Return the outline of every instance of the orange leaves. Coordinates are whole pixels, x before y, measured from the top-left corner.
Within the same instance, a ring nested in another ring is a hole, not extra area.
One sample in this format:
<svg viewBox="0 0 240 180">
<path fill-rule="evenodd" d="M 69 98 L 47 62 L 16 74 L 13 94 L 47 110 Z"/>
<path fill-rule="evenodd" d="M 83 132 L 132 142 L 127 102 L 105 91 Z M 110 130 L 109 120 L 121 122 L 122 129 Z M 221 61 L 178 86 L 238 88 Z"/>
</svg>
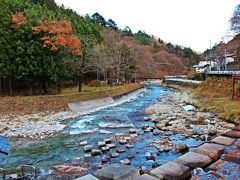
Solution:
<svg viewBox="0 0 240 180">
<path fill-rule="evenodd" d="M 79 39 L 75 36 L 74 37 L 73 32 L 71 24 L 68 20 L 57 20 L 50 22 L 46 20 L 42 20 L 40 26 L 36 26 L 32 28 L 34 34 L 37 34 L 41 32 L 45 32 L 51 35 L 49 36 L 45 36 L 42 38 L 41 38 L 44 42 L 44 47 L 50 48 L 53 52 L 54 51 L 58 50 L 59 46 L 64 47 L 62 48 L 67 48 L 67 47 L 71 49 L 72 53 L 76 55 L 80 55 L 81 54 L 80 47 L 80 43 Z"/>
<path fill-rule="evenodd" d="M 70 21 L 65 19 L 61 20 L 57 20 L 51 21 L 51 22 L 45 19 L 43 19 L 39 22 L 39 26 L 33 26 L 32 28 L 32 32 L 33 34 L 37 34 L 41 33 L 46 34 L 41 38 L 40 38 L 43 42 L 43 46 L 50 49 L 52 51 L 56 51 L 60 48 L 58 47 L 68 48 L 71 50 L 72 54 L 79 55 L 81 55 L 80 45 L 80 41 L 78 37 L 74 36 L 72 27 Z M 27 24 L 28 22 L 27 18 L 20 12 L 18 12 L 13 15 L 12 16 L 12 22 L 11 28 L 15 29 L 22 25 Z"/>
<path fill-rule="evenodd" d="M 20 12 L 16 12 L 16 13 L 12 15 L 12 21 L 13 25 L 12 23 L 11 28 L 15 29 L 22 25 L 29 23 L 28 22 L 26 18 L 23 14 L 23 13 Z"/>
</svg>

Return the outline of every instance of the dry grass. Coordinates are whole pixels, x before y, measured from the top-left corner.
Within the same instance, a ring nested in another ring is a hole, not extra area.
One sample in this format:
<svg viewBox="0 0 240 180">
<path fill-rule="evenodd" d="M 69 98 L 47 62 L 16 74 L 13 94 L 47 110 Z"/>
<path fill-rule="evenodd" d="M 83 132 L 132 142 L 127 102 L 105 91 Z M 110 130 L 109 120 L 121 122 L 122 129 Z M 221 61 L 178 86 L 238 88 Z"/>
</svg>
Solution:
<svg viewBox="0 0 240 180">
<path fill-rule="evenodd" d="M 88 87 L 83 88 L 84 92 L 78 93 L 77 91 L 77 87 L 65 89 L 63 90 L 62 94 L 58 95 L 26 96 L 4 97 L 0 97 L 0 115 L 8 115 L 12 114 L 17 115 L 21 115 L 37 113 L 42 112 L 55 112 L 63 110 L 67 108 L 67 104 L 71 102 L 78 102 L 87 100 L 100 98 L 114 96 L 123 94 L 137 89 L 143 86 L 137 83 L 132 84 L 127 84 L 119 86 L 115 86 L 111 87 L 110 86 L 102 87 Z"/>
</svg>

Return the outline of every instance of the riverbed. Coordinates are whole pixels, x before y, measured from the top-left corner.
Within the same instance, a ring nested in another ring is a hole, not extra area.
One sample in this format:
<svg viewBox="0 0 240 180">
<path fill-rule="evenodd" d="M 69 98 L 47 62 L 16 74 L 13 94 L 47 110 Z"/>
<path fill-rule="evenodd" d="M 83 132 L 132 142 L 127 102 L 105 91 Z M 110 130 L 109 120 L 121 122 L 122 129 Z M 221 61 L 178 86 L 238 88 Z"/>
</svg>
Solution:
<svg viewBox="0 0 240 180">
<path fill-rule="evenodd" d="M 149 107 L 154 110 L 161 109 L 158 105 L 163 99 L 173 106 L 177 105 L 179 112 L 172 113 L 177 114 L 183 111 L 180 104 L 173 104 L 177 102 L 164 98 L 169 97 L 172 93 L 170 90 L 158 85 L 147 85 L 143 91 L 134 95 L 125 102 L 93 112 L 73 118 L 64 122 L 64 129 L 54 136 L 40 141 L 30 140 L 25 140 L 15 141 L 13 145 L 14 149 L 8 158 L 0 165 L 7 169 L 12 169 L 23 164 L 29 164 L 38 167 L 40 177 L 45 177 L 50 176 L 55 173 L 54 177 L 56 177 L 56 172 L 52 169 L 56 165 L 70 165 L 79 166 L 89 169 L 86 171 L 91 172 L 97 169 L 112 163 L 118 163 L 124 159 L 130 159 L 131 165 L 137 168 L 143 166 L 149 170 L 154 166 L 165 163 L 179 157 L 182 153 L 174 153 L 172 144 L 184 143 L 190 148 L 198 145 L 203 142 L 193 137 L 180 134 L 175 131 L 168 126 L 164 130 L 160 130 L 157 134 L 153 135 L 153 132 L 156 127 L 156 122 L 152 121 L 146 121 L 148 118 L 153 120 L 156 113 L 150 113 L 145 110 Z M 110 137 L 116 145 L 116 149 L 111 149 L 110 151 L 103 153 L 99 156 L 92 157 L 90 153 L 85 153 L 83 147 L 79 143 L 87 140 L 87 144 L 92 145 L 94 149 L 98 149 L 98 142 Z M 161 152 L 154 146 L 159 140 L 167 142 L 170 144 L 168 151 Z M 114 158 L 109 155 L 117 149 L 123 149 L 126 150 Z M 130 148 L 126 148 L 126 144 L 120 144 L 119 140 L 127 137 Z M 128 133 L 131 128 L 136 130 L 135 137 Z M 143 127 L 152 127 L 150 131 L 145 131 Z M 145 157 L 150 155 L 154 157 L 154 160 Z M 172 114 L 170 109 L 166 118 Z M 74 174 L 67 177 L 73 179 Z M 210 113 L 209 117 L 214 117 Z M 160 111 L 157 114 L 159 118 Z M 192 115 L 194 113 L 188 112 Z"/>
</svg>

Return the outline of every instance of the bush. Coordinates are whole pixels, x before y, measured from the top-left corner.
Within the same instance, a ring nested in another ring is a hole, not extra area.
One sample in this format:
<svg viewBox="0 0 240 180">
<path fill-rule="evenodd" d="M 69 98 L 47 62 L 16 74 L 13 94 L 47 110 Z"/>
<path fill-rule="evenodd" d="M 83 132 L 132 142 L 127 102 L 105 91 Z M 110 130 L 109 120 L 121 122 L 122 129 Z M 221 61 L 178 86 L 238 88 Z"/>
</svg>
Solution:
<svg viewBox="0 0 240 180">
<path fill-rule="evenodd" d="M 98 87 L 100 83 L 99 82 L 98 80 L 93 80 L 89 82 L 88 85 L 91 86 Z"/>
</svg>

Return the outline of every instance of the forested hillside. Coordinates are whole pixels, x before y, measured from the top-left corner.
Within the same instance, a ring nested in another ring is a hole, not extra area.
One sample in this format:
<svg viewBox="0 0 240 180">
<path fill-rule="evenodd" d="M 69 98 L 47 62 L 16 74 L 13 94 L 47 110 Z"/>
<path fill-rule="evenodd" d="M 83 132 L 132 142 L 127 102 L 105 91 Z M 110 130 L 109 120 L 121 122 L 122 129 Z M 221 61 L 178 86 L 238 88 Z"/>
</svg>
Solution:
<svg viewBox="0 0 240 180">
<path fill-rule="evenodd" d="M 107 22 L 100 14 L 96 13 L 91 16 L 87 15 L 84 17 L 69 9 L 57 6 L 53 0 L 0 0 L 0 8 L 1 6 L 0 16 L 0 95 L 24 95 L 54 93 L 59 93 L 62 87 L 78 85 L 80 92 L 83 84 L 95 80 L 107 80 L 109 84 L 115 84 L 118 82 L 129 82 L 139 77 L 160 77 L 164 75 L 186 74 L 191 66 L 199 61 L 199 56 L 193 50 L 168 43 L 149 35 L 142 30 L 134 34 L 128 26 L 123 30 L 119 29 L 116 23 L 110 18 Z"/>
</svg>

